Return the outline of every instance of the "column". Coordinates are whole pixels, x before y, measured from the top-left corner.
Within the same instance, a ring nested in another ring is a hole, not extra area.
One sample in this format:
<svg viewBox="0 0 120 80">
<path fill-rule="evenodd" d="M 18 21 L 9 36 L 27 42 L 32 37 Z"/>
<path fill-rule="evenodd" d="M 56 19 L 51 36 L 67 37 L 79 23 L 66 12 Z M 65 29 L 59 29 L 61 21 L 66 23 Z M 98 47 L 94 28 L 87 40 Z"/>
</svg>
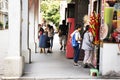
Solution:
<svg viewBox="0 0 120 80">
<path fill-rule="evenodd" d="M 23 57 L 21 55 L 21 31 L 20 33 L 21 29 L 21 0 L 8 0 L 9 4 L 8 3 L 9 9 L 8 13 L 9 17 L 9 43 L 8 47 L 9 45 L 8 53 L 7 57 L 5 59 L 4 72 L 4 76 L 7 77 L 20 77 L 22 74 L 23 73 L 24 61 Z"/>
<path fill-rule="evenodd" d="M 28 32 L 30 31 L 28 31 L 29 27 L 28 29 L 29 25 L 29 18 L 28 7 L 29 9 L 28 4 L 28 0 L 22 0 L 22 57 L 23 55 L 25 59 L 25 63 L 30 63 L 31 61 L 31 55 L 29 47 L 29 41 L 28 36 L 29 36 Z"/>
<path fill-rule="evenodd" d="M 38 23 L 39 19 L 38 13 L 39 9 L 39 0 L 35 0 L 35 8 L 34 6 L 35 14 L 35 52 L 38 52 L 39 50 L 39 46 L 38 33 L 38 25 L 39 21 Z"/>
<path fill-rule="evenodd" d="M 30 9 L 29 7 L 29 48 L 31 49 L 31 53 L 35 53 L 35 20 L 34 22 L 35 18 L 34 8 L 35 10 L 34 5 L 34 1 L 36 0 L 31 1 L 33 2 L 31 5 Z"/>
</svg>

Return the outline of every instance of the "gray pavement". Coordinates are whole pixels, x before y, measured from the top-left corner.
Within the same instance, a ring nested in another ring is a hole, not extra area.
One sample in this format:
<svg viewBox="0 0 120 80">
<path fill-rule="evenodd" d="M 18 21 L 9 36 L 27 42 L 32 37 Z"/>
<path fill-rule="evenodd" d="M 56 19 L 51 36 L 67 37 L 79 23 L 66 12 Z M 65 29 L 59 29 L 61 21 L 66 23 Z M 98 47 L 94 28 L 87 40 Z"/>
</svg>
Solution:
<svg viewBox="0 0 120 80">
<path fill-rule="evenodd" d="M 3 71 L 4 59 L 7 53 L 8 49 L 8 40 L 9 42 L 8 38 L 9 40 L 8 35 L 8 30 L 0 30 L 0 76 L 4 75 L 3 74 Z"/>
<path fill-rule="evenodd" d="M 33 53 L 32 56 L 32 63 L 28 64 L 25 64 L 25 67 L 23 76 L 18 79 L 14 78 L 8 79 L 2 79 L 3 80 L 87 80 L 92 79 L 96 80 L 96 79 L 100 80 L 103 78 L 99 76 L 100 77 L 94 77 L 90 76 L 89 71 L 89 69 L 86 69 L 81 66 L 82 62 L 80 60 L 79 63 L 81 65 L 77 66 L 74 66 L 73 63 L 73 59 L 67 59 L 65 56 L 65 51 L 60 51 L 59 48 L 59 39 L 57 33 L 54 38 L 54 40 L 53 53 L 43 54 L 45 53 Z M 3 71 L 4 59 L 7 54 L 8 48 L 8 40 L 9 42 L 8 30 L 0 30 L 0 80 L 2 75 L 3 75 Z M 113 77 L 111 80 L 115 80 Z M 110 77 L 106 77 L 109 78 L 110 80 Z M 118 77 L 117 80 L 119 79 Z M 107 79 L 102 79 L 105 80 Z"/>
<path fill-rule="evenodd" d="M 59 39 L 57 33 L 54 38 L 54 40 L 53 53 L 46 54 L 42 53 L 36 53 L 32 54 L 32 63 L 30 64 L 25 64 L 24 74 L 20 79 L 24 80 L 28 79 L 26 80 L 34 79 L 32 80 L 47 79 L 73 79 L 86 78 L 90 78 L 89 73 L 89 69 L 85 69 L 80 66 L 82 65 L 76 66 L 74 66 L 73 63 L 73 59 L 67 59 L 65 56 L 65 51 L 60 51 L 59 48 Z M 8 48 L 8 40 L 9 42 L 8 30 L 0 30 L 0 76 L 4 75 L 3 74 L 3 71 L 4 59 L 7 54 Z M 81 64 L 81 62 L 78 63 Z M 15 79 L 10 79 L 13 80 Z"/>
<path fill-rule="evenodd" d="M 54 38 L 54 40 L 53 53 L 43 54 L 45 53 L 38 53 L 32 54 L 32 63 L 30 64 L 26 64 L 25 67 L 24 74 L 22 78 L 28 78 L 37 80 L 42 79 L 87 79 L 92 78 L 89 74 L 89 69 L 84 69 L 81 65 L 81 61 L 79 61 L 80 66 L 79 64 L 79 66 L 74 66 L 73 63 L 73 59 L 67 59 L 65 56 L 65 51 L 60 51 L 59 48 L 59 41 L 57 33 Z"/>
</svg>

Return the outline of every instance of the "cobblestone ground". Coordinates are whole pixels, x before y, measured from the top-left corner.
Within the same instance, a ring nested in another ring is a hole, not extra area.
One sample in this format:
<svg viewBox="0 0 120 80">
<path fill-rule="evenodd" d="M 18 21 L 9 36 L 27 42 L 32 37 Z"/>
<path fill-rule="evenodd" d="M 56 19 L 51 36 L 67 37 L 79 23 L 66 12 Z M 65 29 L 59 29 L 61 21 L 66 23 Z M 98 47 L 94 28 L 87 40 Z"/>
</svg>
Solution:
<svg viewBox="0 0 120 80">
<path fill-rule="evenodd" d="M 4 59 L 7 53 L 8 49 L 8 30 L 0 30 L 0 78 L 3 74 L 3 71 Z"/>
</svg>

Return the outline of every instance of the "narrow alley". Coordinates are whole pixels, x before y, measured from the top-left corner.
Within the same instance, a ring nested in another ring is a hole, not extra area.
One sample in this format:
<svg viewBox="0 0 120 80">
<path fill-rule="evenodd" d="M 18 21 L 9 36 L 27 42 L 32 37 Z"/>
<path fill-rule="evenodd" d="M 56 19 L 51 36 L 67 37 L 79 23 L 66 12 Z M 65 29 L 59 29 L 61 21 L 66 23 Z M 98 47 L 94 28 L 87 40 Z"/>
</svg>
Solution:
<svg viewBox="0 0 120 80">
<path fill-rule="evenodd" d="M 38 53 L 32 54 L 32 63 L 30 64 L 25 64 L 24 76 L 21 78 L 32 78 L 45 79 L 49 78 L 50 80 L 50 78 L 54 79 L 52 78 L 57 79 L 55 78 L 62 79 L 60 78 L 67 79 L 80 79 L 91 78 L 91 76 L 89 74 L 89 69 L 86 69 L 81 66 L 81 64 L 80 60 L 79 63 L 80 65 L 78 66 L 74 66 L 73 63 L 73 59 L 68 59 L 65 57 L 65 53 L 64 51 L 60 51 L 59 48 L 59 43 L 58 36 L 57 33 L 54 37 L 54 40 L 53 53 L 48 53 L 46 54 L 42 53 Z"/>
<path fill-rule="evenodd" d="M 100 79 L 120 79 L 120 0 L 0 0 L 0 80 L 76 80 L 95 79 L 93 80 Z M 73 38 L 77 44 L 77 46 L 71 45 L 73 42 Z M 39 47 L 42 48 L 41 52 L 50 52 L 48 53 L 40 53 Z M 48 48 L 48 50 L 44 51 L 44 48 Z M 71 34 L 74 35 L 75 33 L 75 37 L 71 36 Z M 64 44 L 62 43 L 62 39 L 64 40 Z M 52 46 L 52 39 L 53 41 L 53 49 Z M 64 48 L 64 50 L 60 49 Z M 74 56 L 74 62 L 73 58 Z M 54 40 L 53 38 L 54 35 Z M 60 40 L 60 45 L 59 43 Z"/>
</svg>

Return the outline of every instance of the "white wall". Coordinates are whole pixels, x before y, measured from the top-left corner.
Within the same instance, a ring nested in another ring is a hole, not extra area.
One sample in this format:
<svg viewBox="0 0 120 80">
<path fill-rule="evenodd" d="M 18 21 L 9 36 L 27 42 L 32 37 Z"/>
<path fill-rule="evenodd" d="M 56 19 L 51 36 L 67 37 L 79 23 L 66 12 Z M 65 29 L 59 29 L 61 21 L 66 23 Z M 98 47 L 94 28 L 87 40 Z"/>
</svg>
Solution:
<svg viewBox="0 0 120 80">
<path fill-rule="evenodd" d="M 67 6 L 67 2 L 65 1 L 61 1 L 60 4 L 60 24 L 63 22 L 61 21 L 65 19 L 65 9 Z"/>
<path fill-rule="evenodd" d="M 101 75 L 106 75 L 114 71 L 117 73 L 119 73 L 120 71 L 120 52 L 118 46 L 118 44 L 108 43 L 103 43 L 103 48 L 101 48 L 100 58 L 101 56 L 100 61 L 100 72 L 103 74 Z"/>
</svg>

